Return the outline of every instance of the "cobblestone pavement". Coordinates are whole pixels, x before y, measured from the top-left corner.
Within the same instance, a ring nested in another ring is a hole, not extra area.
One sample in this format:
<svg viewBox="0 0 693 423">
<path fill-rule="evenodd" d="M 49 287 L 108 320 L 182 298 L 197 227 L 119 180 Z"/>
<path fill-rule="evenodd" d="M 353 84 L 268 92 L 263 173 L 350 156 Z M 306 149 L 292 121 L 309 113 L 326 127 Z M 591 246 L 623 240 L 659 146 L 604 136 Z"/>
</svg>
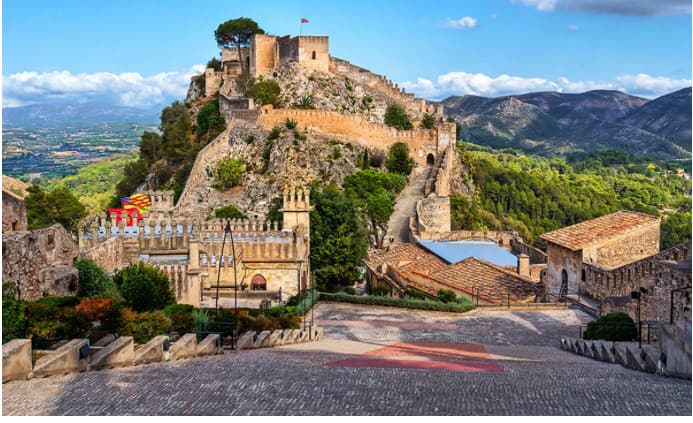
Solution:
<svg viewBox="0 0 693 423">
<path fill-rule="evenodd" d="M 638 372 L 571 354 L 556 348 L 560 335 L 576 335 L 578 324 L 589 320 L 588 316 L 573 310 L 526 312 L 483 311 L 461 316 L 439 313 L 322 303 L 316 307 L 314 318 L 322 322 L 326 332 L 326 340 L 272 349 L 228 352 L 224 355 L 7 383 L 3 385 L 3 415 L 39 414 L 142 415 L 181 414 L 204 415 L 504 415 L 616 415 L 691 415 L 691 382 Z M 406 326 L 418 322 L 438 325 Z M 368 327 L 360 322 L 376 322 Z M 421 366 L 412 365 L 417 359 Z"/>
</svg>

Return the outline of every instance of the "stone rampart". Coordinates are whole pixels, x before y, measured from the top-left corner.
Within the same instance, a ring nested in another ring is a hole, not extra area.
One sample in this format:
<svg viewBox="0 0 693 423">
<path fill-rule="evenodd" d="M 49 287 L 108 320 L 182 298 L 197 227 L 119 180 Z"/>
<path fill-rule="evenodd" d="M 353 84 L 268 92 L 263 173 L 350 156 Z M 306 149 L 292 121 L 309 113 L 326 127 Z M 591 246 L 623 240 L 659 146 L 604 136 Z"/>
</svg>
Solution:
<svg viewBox="0 0 693 423">
<path fill-rule="evenodd" d="M 334 73 L 341 73 L 358 82 L 384 94 L 390 98 L 395 102 L 400 104 L 405 107 L 410 114 L 414 116 L 420 116 L 425 113 L 442 118 L 444 115 L 444 106 L 439 103 L 431 103 L 423 99 L 416 98 L 414 94 L 408 93 L 402 88 L 382 75 L 375 74 L 368 70 L 352 64 L 348 61 L 333 57 L 330 57 L 330 61 L 329 70 Z"/>
<path fill-rule="evenodd" d="M 77 272 L 72 266 L 79 253 L 77 244 L 72 240 L 72 236 L 60 225 L 54 225 L 48 228 L 29 231 L 3 233 L 2 283 L 13 283 L 17 288 L 21 299 L 30 301 L 34 301 L 46 295 L 55 295 L 60 296 L 75 295 L 78 287 Z"/>
<path fill-rule="evenodd" d="M 17 195 L 11 192 L 3 190 L 2 193 L 2 229 L 3 233 L 12 232 L 27 231 L 27 224 L 26 207 L 24 201 Z"/>
<path fill-rule="evenodd" d="M 348 115 L 332 111 L 322 110 L 274 109 L 270 106 L 263 106 L 260 114 L 255 121 L 268 131 L 278 125 L 283 125 L 287 119 L 297 120 L 299 128 L 305 128 L 307 132 L 316 132 L 335 139 L 346 142 L 356 142 L 365 146 L 386 150 L 392 145 L 398 142 L 404 142 L 409 146 L 411 155 L 417 163 L 425 166 L 428 154 L 437 155 L 440 150 L 445 148 L 451 140 L 455 140 L 455 128 L 453 123 L 443 123 L 436 129 L 399 130 L 386 125 L 370 122 L 360 115 Z"/>
<path fill-rule="evenodd" d="M 2 349 L 3 354 L 2 369 L 2 384 L 12 380 L 26 380 L 32 370 L 32 351 L 31 340 L 27 339 L 15 339 L 3 345 Z"/>
</svg>

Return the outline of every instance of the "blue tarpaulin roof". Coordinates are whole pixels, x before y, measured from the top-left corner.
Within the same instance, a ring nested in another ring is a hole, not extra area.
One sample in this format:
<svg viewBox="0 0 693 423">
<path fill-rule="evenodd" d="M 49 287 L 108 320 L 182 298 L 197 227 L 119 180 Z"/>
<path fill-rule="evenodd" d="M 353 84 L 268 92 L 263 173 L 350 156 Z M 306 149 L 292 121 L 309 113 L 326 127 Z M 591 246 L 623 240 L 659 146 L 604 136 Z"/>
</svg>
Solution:
<svg viewBox="0 0 693 423">
<path fill-rule="evenodd" d="M 420 240 L 419 244 L 450 263 L 456 263 L 470 257 L 475 257 L 500 266 L 517 266 L 517 257 L 495 244 L 497 243 L 490 241 L 450 241 Z"/>
</svg>

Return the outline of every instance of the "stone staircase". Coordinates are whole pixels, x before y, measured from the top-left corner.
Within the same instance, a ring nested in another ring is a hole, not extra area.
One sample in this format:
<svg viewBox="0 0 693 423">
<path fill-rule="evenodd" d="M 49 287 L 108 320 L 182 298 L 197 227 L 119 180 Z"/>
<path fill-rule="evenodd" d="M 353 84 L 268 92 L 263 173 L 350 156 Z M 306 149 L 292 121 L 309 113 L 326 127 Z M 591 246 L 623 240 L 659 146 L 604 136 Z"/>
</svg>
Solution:
<svg viewBox="0 0 693 423">
<path fill-rule="evenodd" d="M 560 349 L 593 359 L 610 363 L 616 363 L 628 368 L 649 373 L 658 373 L 660 352 L 659 347 L 655 344 L 643 344 L 641 350 L 636 342 L 615 342 L 598 340 L 590 341 L 566 337 L 561 339 Z"/>
<path fill-rule="evenodd" d="M 387 247 L 390 243 L 391 237 L 394 243 L 409 243 L 409 222 L 411 217 L 415 217 L 416 213 L 416 206 L 418 201 L 423 198 L 425 185 L 428 175 L 432 168 L 418 166 L 413 169 L 406 186 L 397 197 L 393 212 L 388 221 L 388 229 L 382 246 Z"/>
</svg>

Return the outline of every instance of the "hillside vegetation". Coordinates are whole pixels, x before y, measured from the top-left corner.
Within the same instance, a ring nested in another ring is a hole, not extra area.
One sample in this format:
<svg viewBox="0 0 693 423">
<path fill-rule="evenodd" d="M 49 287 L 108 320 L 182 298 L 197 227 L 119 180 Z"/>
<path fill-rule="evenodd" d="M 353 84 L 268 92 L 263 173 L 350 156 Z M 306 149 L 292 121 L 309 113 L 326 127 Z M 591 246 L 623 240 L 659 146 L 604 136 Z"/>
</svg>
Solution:
<svg viewBox="0 0 693 423">
<path fill-rule="evenodd" d="M 691 181 L 680 176 L 665 164 L 656 162 L 644 162 L 626 154 L 610 151 L 583 156 L 571 155 L 568 159 L 555 157 L 550 159 L 540 157 L 478 150 L 474 145 L 459 143 L 459 149 L 464 161 L 471 167 L 477 190 L 472 202 L 461 196 L 451 198 L 451 218 L 454 229 L 492 229 L 517 230 L 526 241 L 539 243 L 538 235 L 552 230 L 623 209 L 638 211 L 654 215 L 664 214 L 662 244 L 665 248 L 675 244 L 682 239 L 690 239 Z"/>
</svg>

